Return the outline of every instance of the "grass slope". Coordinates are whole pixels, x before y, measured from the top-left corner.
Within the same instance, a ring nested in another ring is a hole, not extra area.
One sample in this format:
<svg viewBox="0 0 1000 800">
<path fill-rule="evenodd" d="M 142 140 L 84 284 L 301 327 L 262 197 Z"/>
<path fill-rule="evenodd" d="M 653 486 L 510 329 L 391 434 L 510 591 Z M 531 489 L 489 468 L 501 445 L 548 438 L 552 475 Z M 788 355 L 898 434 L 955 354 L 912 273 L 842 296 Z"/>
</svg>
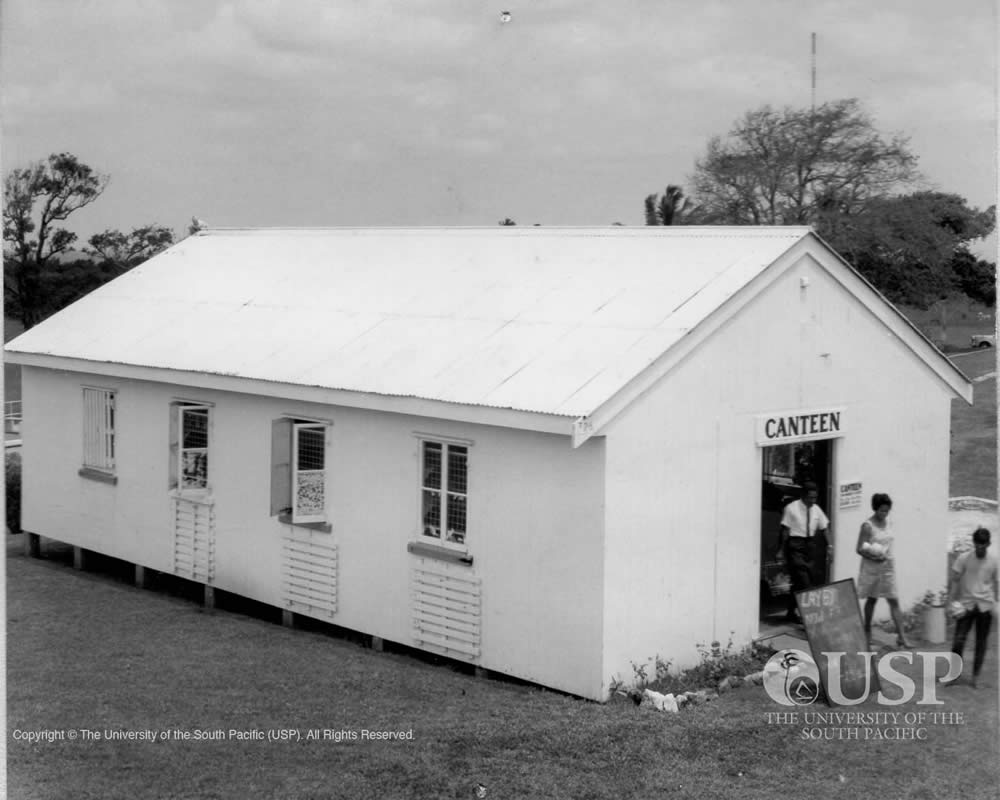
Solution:
<svg viewBox="0 0 1000 800">
<path fill-rule="evenodd" d="M 8 537 L 8 796 L 22 799 L 73 798 L 453 798 L 472 797 L 477 782 L 488 786 L 488 798 L 623 798 L 628 797 L 771 798 L 784 787 L 798 787 L 814 798 L 853 797 L 869 793 L 884 797 L 993 797 L 998 780 L 996 690 L 960 686 L 942 690 L 943 707 L 901 706 L 895 712 L 942 710 L 964 714 L 964 725 L 929 726 L 927 741 L 812 741 L 802 738 L 803 724 L 769 724 L 766 714 L 779 709 L 759 687 L 736 689 L 703 706 L 673 716 L 644 710 L 624 701 L 600 705 L 529 687 L 483 680 L 405 656 L 371 651 L 357 644 L 225 612 L 207 613 L 188 601 L 115 582 L 106 575 L 76 572 L 60 561 L 28 559 L 18 553 L 19 537 Z M 225 731 L 224 740 L 135 742 L 67 740 L 29 744 L 13 738 L 13 732 L 69 729 Z M 341 731 L 402 730 L 414 733 L 408 741 L 306 740 L 280 742 L 228 739 L 228 731 L 288 729 Z M 991 656 L 986 676 L 991 688 L 997 684 L 996 661 Z M 886 710 L 869 701 L 863 710 Z"/>
<path fill-rule="evenodd" d="M 951 459 L 950 496 L 970 495 L 997 500 L 997 382 L 995 377 L 986 377 L 996 372 L 996 351 L 991 349 L 954 359 L 957 366 L 971 378 L 985 378 L 974 383 L 974 402 L 972 406 L 959 399 L 952 400 Z"/>
</svg>

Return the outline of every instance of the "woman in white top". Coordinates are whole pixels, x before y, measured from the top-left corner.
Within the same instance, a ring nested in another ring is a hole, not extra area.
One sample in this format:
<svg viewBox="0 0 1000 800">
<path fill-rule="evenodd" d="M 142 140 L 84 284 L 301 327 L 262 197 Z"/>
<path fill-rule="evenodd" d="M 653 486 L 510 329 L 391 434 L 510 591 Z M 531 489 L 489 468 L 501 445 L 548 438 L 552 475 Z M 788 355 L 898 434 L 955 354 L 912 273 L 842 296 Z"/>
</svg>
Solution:
<svg viewBox="0 0 1000 800">
<path fill-rule="evenodd" d="M 892 524 L 888 518 L 892 505 L 892 499 L 885 493 L 875 493 L 870 501 L 874 514 L 862 524 L 859 533 L 856 551 L 862 558 L 857 582 L 859 596 L 866 598 L 864 608 L 864 625 L 869 647 L 871 647 L 871 628 L 874 609 L 879 597 L 885 598 L 889 605 L 891 615 L 897 629 L 897 646 L 910 647 L 904 636 L 901 610 L 899 605 L 894 562 Z"/>
</svg>

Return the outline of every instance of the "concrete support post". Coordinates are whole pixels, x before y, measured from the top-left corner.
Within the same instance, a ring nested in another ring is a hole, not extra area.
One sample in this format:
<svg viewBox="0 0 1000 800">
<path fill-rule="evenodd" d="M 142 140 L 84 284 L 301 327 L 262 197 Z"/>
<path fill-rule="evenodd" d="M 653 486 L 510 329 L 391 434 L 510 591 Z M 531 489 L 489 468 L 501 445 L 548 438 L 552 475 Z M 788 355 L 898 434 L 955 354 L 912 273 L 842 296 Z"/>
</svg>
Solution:
<svg viewBox="0 0 1000 800">
<path fill-rule="evenodd" d="M 215 607 L 215 594 L 214 587 L 206 584 L 204 587 L 204 600 L 203 605 L 206 610 L 213 610 Z"/>
<path fill-rule="evenodd" d="M 40 535 L 34 533 L 24 532 L 24 554 L 29 557 L 36 558 L 40 557 Z"/>
<path fill-rule="evenodd" d="M 295 627 L 295 614 L 292 610 L 282 609 L 282 624 L 284 627 L 293 628 Z"/>
<path fill-rule="evenodd" d="M 84 570 L 86 565 L 86 551 L 82 548 L 77 546 L 73 546 L 73 565 L 76 570 Z"/>
<path fill-rule="evenodd" d="M 372 636 L 371 643 L 372 649 L 378 652 L 384 652 L 384 641 L 382 637 Z"/>
</svg>

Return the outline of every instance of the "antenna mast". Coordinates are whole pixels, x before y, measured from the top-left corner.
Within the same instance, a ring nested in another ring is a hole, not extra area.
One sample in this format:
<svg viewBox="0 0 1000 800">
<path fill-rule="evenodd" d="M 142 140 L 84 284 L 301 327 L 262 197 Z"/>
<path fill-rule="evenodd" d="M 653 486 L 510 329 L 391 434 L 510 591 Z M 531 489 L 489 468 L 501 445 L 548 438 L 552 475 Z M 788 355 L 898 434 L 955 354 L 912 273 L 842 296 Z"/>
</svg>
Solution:
<svg viewBox="0 0 1000 800">
<path fill-rule="evenodd" d="M 814 31 L 811 35 L 811 106 L 812 112 L 815 112 L 816 86 L 816 34 Z"/>
</svg>

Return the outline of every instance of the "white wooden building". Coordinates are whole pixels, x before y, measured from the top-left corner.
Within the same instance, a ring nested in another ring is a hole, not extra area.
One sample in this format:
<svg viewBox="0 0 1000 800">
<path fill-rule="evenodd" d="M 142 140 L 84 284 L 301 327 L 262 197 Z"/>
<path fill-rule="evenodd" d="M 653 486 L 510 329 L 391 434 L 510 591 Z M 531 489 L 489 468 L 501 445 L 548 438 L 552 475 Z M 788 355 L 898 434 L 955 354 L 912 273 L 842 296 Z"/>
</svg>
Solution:
<svg viewBox="0 0 1000 800">
<path fill-rule="evenodd" d="M 743 645 L 758 635 L 766 612 L 767 491 L 793 492 L 808 473 L 820 480 L 837 547 L 830 579 L 856 576 L 855 539 L 872 491 L 892 494 L 903 602 L 943 583 L 948 490 L 950 404 L 955 396 L 971 403 L 972 385 L 928 340 L 807 228 L 496 228 L 485 229 L 217 230 L 198 232 L 8 343 L 7 359 L 23 366 L 23 527 L 28 531 L 391 641 L 404 643 L 590 698 L 605 699 L 613 675 L 631 679 L 631 664 L 658 655 L 680 667 L 698 661 L 697 644 L 715 638 Z"/>
</svg>

